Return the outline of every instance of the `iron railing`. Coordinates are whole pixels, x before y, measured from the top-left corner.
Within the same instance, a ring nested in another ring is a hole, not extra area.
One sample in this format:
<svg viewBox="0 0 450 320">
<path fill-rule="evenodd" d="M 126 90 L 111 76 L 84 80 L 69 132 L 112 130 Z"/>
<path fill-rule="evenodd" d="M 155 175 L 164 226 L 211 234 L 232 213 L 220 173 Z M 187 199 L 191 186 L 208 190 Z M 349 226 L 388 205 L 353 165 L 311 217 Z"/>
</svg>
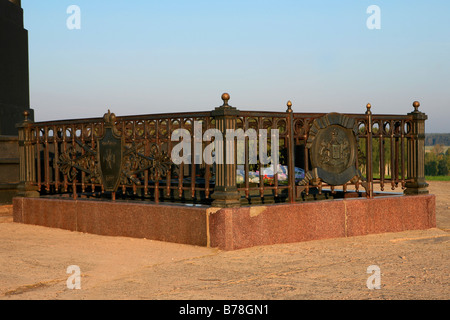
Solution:
<svg viewBox="0 0 450 320">
<path fill-rule="evenodd" d="M 221 207 L 237 206 L 250 203 L 269 202 L 293 202 L 307 199 L 311 195 L 335 195 L 352 193 L 361 196 L 374 197 L 374 185 L 379 185 L 381 189 L 402 190 L 406 194 L 418 194 L 428 192 L 424 174 L 424 139 L 426 115 L 418 110 L 420 103 L 414 102 L 414 111 L 405 115 L 373 115 L 369 103 L 364 114 L 344 114 L 345 121 L 351 122 L 357 139 L 355 166 L 361 175 L 340 185 L 326 183 L 312 172 L 310 142 L 314 123 L 326 117 L 326 113 L 294 113 L 290 101 L 286 112 L 240 111 L 228 105 L 229 95 L 223 94 L 223 105 L 210 112 L 142 115 L 117 117 L 109 113 L 103 118 L 41 122 L 32 122 L 26 118 L 19 126 L 20 172 L 20 196 L 41 196 L 102 197 L 110 195 L 115 201 L 116 197 L 126 199 L 203 203 Z M 99 142 L 105 132 L 107 118 L 118 136 L 123 140 L 121 169 L 117 192 L 106 192 L 99 166 Z M 223 140 L 226 147 L 223 155 L 210 145 L 217 142 L 207 135 L 212 130 L 222 133 L 225 138 L 233 130 L 241 129 L 245 134 L 253 130 L 258 138 L 267 133 L 268 154 L 273 139 L 278 139 L 279 153 L 279 165 L 275 167 L 262 161 L 259 146 L 246 134 L 243 140 Z M 190 160 L 178 165 L 172 161 L 171 156 L 179 141 L 173 141 L 173 133 L 183 129 L 189 134 L 192 143 L 190 153 L 185 150 L 178 154 Z M 216 159 L 215 164 L 204 160 L 204 155 L 212 150 Z M 232 147 L 235 152 L 231 154 L 228 147 Z M 278 136 L 272 135 L 276 128 Z M 223 161 L 217 161 L 220 156 Z"/>
</svg>

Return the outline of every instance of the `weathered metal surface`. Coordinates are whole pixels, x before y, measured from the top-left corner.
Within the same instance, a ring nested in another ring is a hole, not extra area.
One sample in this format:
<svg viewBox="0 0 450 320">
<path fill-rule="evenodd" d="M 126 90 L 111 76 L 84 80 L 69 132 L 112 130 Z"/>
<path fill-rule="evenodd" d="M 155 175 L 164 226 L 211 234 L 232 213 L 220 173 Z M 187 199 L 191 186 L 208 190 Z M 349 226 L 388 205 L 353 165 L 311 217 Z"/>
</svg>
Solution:
<svg viewBox="0 0 450 320">
<path fill-rule="evenodd" d="M 356 166 L 356 158 L 358 154 L 357 136 L 358 130 L 355 120 L 344 115 L 335 113 L 331 113 L 315 120 L 314 121 L 310 130 L 306 146 L 310 152 L 313 175 L 331 186 L 343 185 L 355 177 L 361 176 Z M 302 182 L 304 184 L 308 182 L 307 179 Z"/>
<path fill-rule="evenodd" d="M 115 115 L 108 112 L 104 118 L 105 123 L 104 130 L 104 135 L 97 141 L 98 151 L 98 163 L 100 174 L 105 191 L 112 192 L 116 192 L 119 184 L 123 166 L 123 159 L 124 139 L 116 131 L 114 127 L 115 121 Z"/>
</svg>

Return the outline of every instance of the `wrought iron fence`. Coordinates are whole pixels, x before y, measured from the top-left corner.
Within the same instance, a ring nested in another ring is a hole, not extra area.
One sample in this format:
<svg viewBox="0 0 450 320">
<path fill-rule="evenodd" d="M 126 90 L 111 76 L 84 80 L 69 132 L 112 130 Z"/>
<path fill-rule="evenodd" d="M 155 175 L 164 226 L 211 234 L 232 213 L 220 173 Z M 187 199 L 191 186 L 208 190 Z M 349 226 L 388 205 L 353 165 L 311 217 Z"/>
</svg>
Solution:
<svg viewBox="0 0 450 320">
<path fill-rule="evenodd" d="M 313 195 L 335 196 L 349 193 L 370 198 L 374 196 L 374 185 L 380 185 L 381 189 L 402 190 L 406 194 L 427 193 L 427 186 L 424 176 L 424 139 L 426 115 L 419 111 L 419 103 L 414 101 L 414 111 L 405 115 L 374 115 L 369 104 L 363 114 L 294 113 L 290 101 L 286 112 L 240 111 L 228 105 L 229 95 L 223 94 L 223 105 L 210 112 L 162 114 L 117 117 L 109 112 L 102 118 L 41 122 L 32 122 L 26 118 L 19 126 L 20 172 L 20 196 L 37 196 L 106 197 L 126 199 L 199 203 L 222 207 L 228 207 L 263 202 L 289 202 L 302 201 Z M 268 163 L 263 157 L 275 154 L 279 160 Z M 180 149 L 180 142 L 189 139 L 189 149 Z M 218 136 L 210 132 L 223 134 L 223 144 L 217 144 Z M 172 161 L 174 153 L 180 156 L 184 162 Z M 256 140 L 264 138 L 267 150 Z M 208 154 L 215 161 L 207 161 Z"/>
</svg>

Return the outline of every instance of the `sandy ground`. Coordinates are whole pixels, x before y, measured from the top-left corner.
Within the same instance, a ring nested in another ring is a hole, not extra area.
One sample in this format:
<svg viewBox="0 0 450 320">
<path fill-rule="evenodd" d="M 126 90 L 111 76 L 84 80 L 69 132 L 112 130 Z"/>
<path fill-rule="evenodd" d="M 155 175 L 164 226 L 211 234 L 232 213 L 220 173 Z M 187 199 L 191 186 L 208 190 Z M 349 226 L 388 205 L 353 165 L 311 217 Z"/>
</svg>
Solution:
<svg viewBox="0 0 450 320">
<path fill-rule="evenodd" d="M 139 299 L 158 300 L 252 300 L 367 299 L 446 300 L 450 298 L 450 278 L 449 274 L 450 250 L 450 182 L 431 182 L 430 191 L 437 196 L 437 228 L 423 231 L 413 231 L 269 246 L 226 252 L 214 249 L 137 239 L 105 237 L 13 223 L 8 207 L 0 207 L 0 300 L 34 300 L 38 299 L 77 300 L 91 299 L 96 300 L 112 299 L 117 300 Z M 81 274 L 79 291 L 67 289 L 67 281 L 71 275 L 67 273 L 67 268 L 73 265 L 79 266 Z M 367 281 L 371 274 L 367 273 L 368 267 L 374 265 L 380 268 L 381 289 L 368 290 Z"/>
</svg>

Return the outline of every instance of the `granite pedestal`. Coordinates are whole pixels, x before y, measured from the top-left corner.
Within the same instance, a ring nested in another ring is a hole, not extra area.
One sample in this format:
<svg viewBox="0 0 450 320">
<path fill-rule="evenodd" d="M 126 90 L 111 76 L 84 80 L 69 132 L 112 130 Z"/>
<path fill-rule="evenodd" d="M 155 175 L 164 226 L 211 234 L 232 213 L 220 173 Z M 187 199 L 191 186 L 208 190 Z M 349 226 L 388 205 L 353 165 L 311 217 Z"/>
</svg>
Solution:
<svg viewBox="0 0 450 320">
<path fill-rule="evenodd" d="M 223 250 L 235 250 L 256 246 L 298 242 L 323 239 L 359 236 L 371 234 L 435 228 L 436 224 L 435 195 L 419 195 L 417 196 L 396 196 L 376 197 L 372 199 L 356 198 L 287 204 L 274 204 L 270 205 L 233 208 L 223 208 L 169 204 L 153 204 L 134 202 L 111 202 L 107 201 L 34 198 L 14 198 L 14 222 L 62 229 L 99 235 L 131 237 L 217 248 Z"/>
</svg>

